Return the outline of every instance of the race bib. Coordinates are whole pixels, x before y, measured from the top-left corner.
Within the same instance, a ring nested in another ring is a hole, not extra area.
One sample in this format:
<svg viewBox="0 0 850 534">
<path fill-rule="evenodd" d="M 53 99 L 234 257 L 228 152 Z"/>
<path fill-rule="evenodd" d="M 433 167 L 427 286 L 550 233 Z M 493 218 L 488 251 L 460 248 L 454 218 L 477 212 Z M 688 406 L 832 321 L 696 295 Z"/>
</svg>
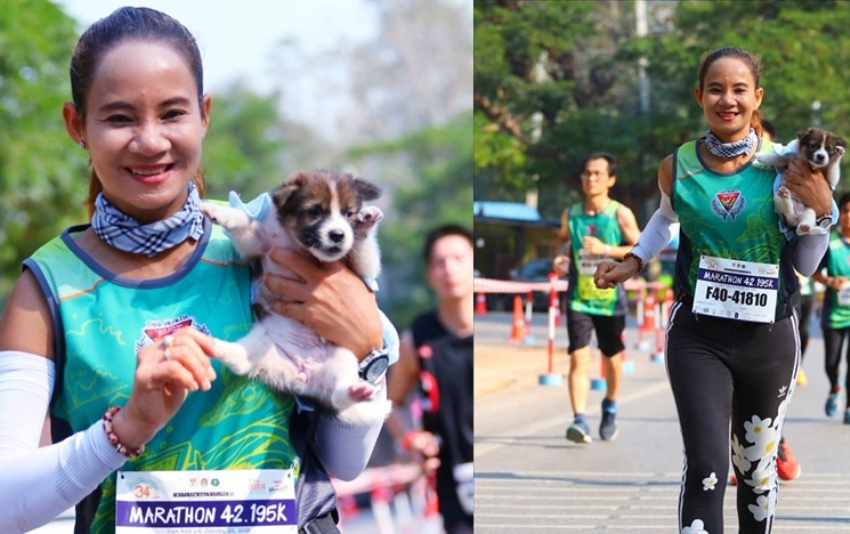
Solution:
<svg viewBox="0 0 850 534">
<path fill-rule="evenodd" d="M 457 496 L 462 507 L 467 514 L 473 515 L 474 491 L 474 476 L 473 463 L 469 462 L 464 464 L 456 465 L 453 469 L 453 474 L 456 484 Z"/>
<path fill-rule="evenodd" d="M 603 260 L 607 259 L 605 256 L 592 254 L 584 249 L 579 249 L 579 260 L 577 265 L 578 275 L 578 295 L 581 300 L 610 300 L 615 289 L 601 289 L 596 286 L 594 282 L 594 275 L 598 266 Z"/>
<path fill-rule="evenodd" d="M 845 283 L 836 293 L 838 305 L 843 307 L 844 306 L 850 306 L 850 284 Z"/>
<path fill-rule="evenodd" d="M 699 314 L 762 323 L 769 323 L 775 320 L 779 270 L 778 265 L 727 259 L 701 255 L 692 311 Z"/>
<path fill-rule="evenodd" d="M 297 534 L 298 527 L 295 494 L 295 478 L 292 470 L 225 470 L 221 471 L 119 471 L 117 475 L 116 514 L 116 534 L 257 534 L 286 533 Z"/>
</svg>

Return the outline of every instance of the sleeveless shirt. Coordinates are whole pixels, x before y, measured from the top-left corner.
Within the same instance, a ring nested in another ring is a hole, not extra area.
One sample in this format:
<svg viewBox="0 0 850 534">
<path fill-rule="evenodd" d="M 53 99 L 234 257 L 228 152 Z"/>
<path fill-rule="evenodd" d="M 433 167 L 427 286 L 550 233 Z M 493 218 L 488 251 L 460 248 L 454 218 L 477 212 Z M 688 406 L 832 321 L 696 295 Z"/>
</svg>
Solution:
<svg viewBox="0 0 850 534">
<path fill-rule="evenodd" d="M 623 235 L 617 219 L 617 212 L 622 203 L 612 200 L 603 210 L 593 215 L 586 213 L 582 203 L 576 203 L 569 209 L 568 220 L 570 238 L 571 260 L 569 265 L 567 299 L 572 310 L 593 315 L 608 316 L 625 315 L 627 311 L 627 301 L 625 291 L 621 284 L 611 289 L 598 289 L 593 282 L 596 260 L 604 259 L 600 256 L 590 259 L 582 249 L 583 237 L 588 236 L 595 237 L 607 245 L 618 246 L 623 243 Z"/>
<path fill-rule="evenodd" d="M 850 278 L 850 244 L 838 232 L 833 232 L 831 236 L 828 250 L 823 260 L 829 276 L 845 276 Z M 840 306 L 838 298 L 838 291 L 828 287 L 825 292 L 822 319 L 823 324 L 832 329 L 842 329 L 850 327 L 850 305 Z"/>
<path fill-rule="evenodd" d="M 675 282 L 676 294 L 693 297 L 701 255 L 780 265 L 776 316 L 778 320 L 791 314 L 790 297 L 798 289 L 797 278 L 791 263 L 791 248 L 779 226 L 779 217 L 774 208 L 773 197 L 776 169 L 752 158 L 734 173 L 719 173 L 708 168 L 698 151 L 699 140 L 692 140 L 678 147 L 674 154 L 672 204 L 681 224 L 680 241 L 676 263 Z M 759 151 L 771 151 L 771 142 L 764 140 L 760 142 Z"/>
<path fill-rule="evenodd" d="M 237 255 L 224 231 L 206 221 L 204 235 L 187 264 L 166 278 L 147 280 L 130 279 L 107 271 L 77 245 L 72 236 L 86 229 L 87 225 L 71 227 L 36 251 L 24 264 L 34 273 L 50 305 L 56 336 L 57 377 L 51 417 L 69 432 L 81 431 L 100 419 L 110 405 L 124 405 L 131 392 L 138 350 L 179 327 L 188 326 L 230 342 L 246 334 L 252 325 L 250 266 Z M 120 470 L 294 469 L 298 475 L 299 459 L 288 432 L 295 402 L 292 397 L 279 395 L 258 381 L 235 375 L 217 361 L 212 360 L 217 376 L 210 391 L 193 391 L 170 422 L 147 444 L 143 456 L 128 460 Z M 115 472 L 78 509 L 78 532 L 114 533 Z M 80 531 L 80 522 L 88 526 Z"/>
<path fill-rule="evenodd" d="M 437 489 L 441 515 L 451 520 L 459 520 L 469 517 L 462 509 L 457 497 L 453 471 L 453 466 L 473 461 L 473 336 L 459 338 L 447 330 L 438 319 L 436 312 L 432 310 L 421 315 L 413 322 L 411 330 L 419 361 L 422 380 L 421 391 L 423 403 L 423 425 L 426 430 L 438 436 L 441 441 L 439 457 L 441 462 L 437 472 Z"/>
</svg>

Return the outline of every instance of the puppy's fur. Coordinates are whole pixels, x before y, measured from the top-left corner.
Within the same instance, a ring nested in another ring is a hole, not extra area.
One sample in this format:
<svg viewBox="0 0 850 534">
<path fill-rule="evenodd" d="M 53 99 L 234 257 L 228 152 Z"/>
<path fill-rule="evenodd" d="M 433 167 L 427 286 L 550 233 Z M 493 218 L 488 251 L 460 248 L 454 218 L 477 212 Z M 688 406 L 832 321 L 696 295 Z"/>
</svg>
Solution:
<svg viewBox="0 0 850 534">
<path fill-rule="evenodd" d="M 346 173 L 324 170 L 298 171 L 271 194 L 273 206 L 261 220 L 254 220 L 241 210 L 204 202 L 201 208 L 210 219 L 226 229 L 240 254 L 247 259 L 260 259 L 262 271 L 292 276 L 293 272 L 268 259 L 268 253 L 273 247 L 306 250 L 322 262 L 342 260 L 362 277 L 376 278 L 380 270 L 380 253 L 375 234 L 376 224 L 383 216 L 381 210 L 373 206 L 363 206 L 363 202 L 378 198 L 381 192 L 375 185 Z M 390 411 L 390 403 L 374 400 L 375 386 L 359 379 L 357 358 L 351 351 L 327 342 L 301 322 L 274 313 L 271 303 L 274 297 L 258 277 L 254 282 L 254 307 L 258 320 L 247 335 L 233 343 L 216 340 L 216 346 L 221 360 L 237 374 L 254 376 L 276 389 L 291 394 L 310 398 L 335 412 L 340 419 L 350 422 L 371 422 L 384 419 Z"/>
<path fill-rule="evenodd" d="M 833 191 L 840 179 L 840 161 L 848 144 L 845 140 L 826 130 L 815 128 L 809 128 L 799 132 L 797 138 L 790 142 L 782 154 L 775 152 L 759 154 L 758 159 L 763 162 L 775 166 L 783 173 L 789 162 L 795 157 L 802 159 L 807 162 L 812 169 L 822 169 Z M 829 229 L 822 228 L 816 225 L 816 215 L 813 209 L 806 206 L 785 187 L 783 174 L 783 181 L 774 196 L 775 209 L 783 218 L 789 227 L 796 227 L 797 235 L 829 233 Z"/>
</svg>

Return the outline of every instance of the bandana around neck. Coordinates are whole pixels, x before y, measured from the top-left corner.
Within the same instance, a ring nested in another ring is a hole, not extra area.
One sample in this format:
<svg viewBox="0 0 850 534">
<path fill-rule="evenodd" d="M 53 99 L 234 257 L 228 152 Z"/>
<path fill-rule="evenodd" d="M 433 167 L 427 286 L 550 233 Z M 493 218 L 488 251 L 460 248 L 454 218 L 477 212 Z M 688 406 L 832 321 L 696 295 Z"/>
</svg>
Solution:
<svg viewBox="0 0 850 534">
<path fill-rule="evenodd" d="M 730 143 L 724 143 L 718 138 L 713 133 L 710 129 L 706 132 L 705 146 L 708 151 L 716 156 L 724 159 L 728 159 L 745 154 L 749 153 L 755 145 L 757 141 L 755 130 L 751 128 L 748 135 L 744 138 Z"/>
<path fill-rule="evenodd" d="M 104 197 L 102 191 L 96 198 L 95 209 L 92 219 L 92 227 L 98 236 L 113 247 L 132 253 L 145 254 L 150 257 L 174 247 L 189 238 L 200 239 L 203 233 L 203 213 L 199 210 L 200 199 L 194 183 L 190 183 L 187 200 L 178 212 L 165 219 L 147 224 L 141 224 L 135 219 L 121 212 Z"/>
</svg>

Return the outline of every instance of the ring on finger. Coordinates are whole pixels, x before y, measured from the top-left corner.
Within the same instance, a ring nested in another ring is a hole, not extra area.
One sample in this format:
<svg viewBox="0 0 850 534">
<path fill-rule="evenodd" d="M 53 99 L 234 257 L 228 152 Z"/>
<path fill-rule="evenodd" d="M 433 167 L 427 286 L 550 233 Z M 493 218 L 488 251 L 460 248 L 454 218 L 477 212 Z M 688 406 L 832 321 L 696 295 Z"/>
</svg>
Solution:
<svg viewBox="0 0 850 534">
<path fill-rule="evenodd" d="M 162 345 L 167 349 L 173 346 L 174 342 L 174 336 L 169 334 L 165 336 L 162 340 Z"/>
<path fill-rule="evenodd" d="M 167 361 L 170 359 L 170 350 L 169 348 L 165 348 L 163 352 L 163 359 Z"/>
</svg>

